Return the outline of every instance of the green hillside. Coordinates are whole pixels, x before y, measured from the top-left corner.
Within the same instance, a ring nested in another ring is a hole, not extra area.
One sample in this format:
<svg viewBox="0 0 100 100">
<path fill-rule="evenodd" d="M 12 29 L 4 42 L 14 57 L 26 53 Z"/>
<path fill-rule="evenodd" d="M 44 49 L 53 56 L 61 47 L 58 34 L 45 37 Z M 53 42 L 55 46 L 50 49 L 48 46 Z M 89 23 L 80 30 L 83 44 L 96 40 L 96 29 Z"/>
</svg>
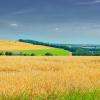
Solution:
<svg viewBox="0 0 100 100">
<path fill-rule="evenodd" d="M 46 49 L 42 50 L 17 50 L 16 52 L 21 54 L 25 54 L 29 55 L 33 54 L 37 56 L 44 56 L 44 55 L 49 53 L 50 54 L 54 56 L 67 56 L 73 54 L 70 52 L 62 49 L 58 49 L 54 48 L 56 49 L 50 49 L 44 50 Z"/>
</svg>

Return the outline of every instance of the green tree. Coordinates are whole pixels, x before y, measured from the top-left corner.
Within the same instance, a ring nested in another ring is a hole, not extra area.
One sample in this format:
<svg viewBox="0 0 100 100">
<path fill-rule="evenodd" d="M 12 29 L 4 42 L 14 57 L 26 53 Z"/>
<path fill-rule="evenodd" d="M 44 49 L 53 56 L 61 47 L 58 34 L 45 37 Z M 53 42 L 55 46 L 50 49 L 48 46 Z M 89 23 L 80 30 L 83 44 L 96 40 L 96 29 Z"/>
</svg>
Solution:
<svg viewBox="0 0 100 100">
<path fill-rule="evenodd" d="M 34 52 L 33 54 L 32 52 L 31 56 L 35 56 Z"/>
<path fill-rule="evenodd" d="M 0 52 L 0 55 L 3 55 L 3 52 Z"/>
</svg>

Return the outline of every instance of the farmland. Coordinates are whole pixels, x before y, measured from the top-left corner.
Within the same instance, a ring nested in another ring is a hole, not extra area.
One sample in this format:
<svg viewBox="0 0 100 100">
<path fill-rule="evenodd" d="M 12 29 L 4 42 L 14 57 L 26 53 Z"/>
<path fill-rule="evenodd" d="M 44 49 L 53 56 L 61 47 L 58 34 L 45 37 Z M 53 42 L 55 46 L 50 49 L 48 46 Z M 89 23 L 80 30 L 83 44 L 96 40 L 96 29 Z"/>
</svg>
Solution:
<svg viewBox="0 0 100 100">
<path fill-rule="evenodd" d="M 6 51 L 19 50 L 37 50 L 50 49 L 54 49 L 54 48 L 46 46 L 38 45 L 33 45 L 28 43 L 24 43 L 16 41 L 4 40 L 0 40 L 0 50 L 3 51 L 4 49 L 4 51 L 8 50 Z"/>
<path fill-rule="evenodd" d="M 27 43 L 20 42 L 16 41 L 1 40 L 0 41 L 0 49 L 1 55 L 4 55 L 5 52 L 11 52 L 13 56 L 14 55 L 16 55 L 16 54 L 21 55 L 25 54 L 23 55 L 31 55 L 32 54 L 36 56 L 44 56 L 44 55 L 49 53 L 50 55 L 55 56 L 66 56 L 71 55 L 73 54 L 69 51 L 63 49 L 55 48 L 47 46 L 39 45 L 34 45 Z"/>
<path fill-rule="evenodd" d="M 43 56 L 47 53 L 49 53 L 53 55 L 57 56 L 61 55 L 62 56 L 72 55 L 71 52 L 70 52 L 66 50 L 60 49 L 50 49 L 46 50 L 18 50 L 14 52 L 25 54 L 34 54 L 38 56 Z"/>
<path fill-rule="evenodd" d="M 0 92 L 1 98 L 0 100 L 5 100 L 5 98 L 13 98 L 11 99 L 7 99 L 10 100 L 67 100 L 99 100 L 100 96 L 100 57 L 65 57 L 61 56 L 57 57 L 22 57 L 9 57 L 1 56 L 0 59 Z M 87 99 L 82 99 L 82 97 L 86 98 Z M 71 97 L 72 97 L 72 99 L 71 99 L 67 99 Z M 77 96 L 77 99 L 73 99 L 73 98 L 76 98 Z M 19 99 L 19 98 L 23 98 L 24 99 Z M 54 99 L 49 99 L 52 98 Z"/>
</svg>

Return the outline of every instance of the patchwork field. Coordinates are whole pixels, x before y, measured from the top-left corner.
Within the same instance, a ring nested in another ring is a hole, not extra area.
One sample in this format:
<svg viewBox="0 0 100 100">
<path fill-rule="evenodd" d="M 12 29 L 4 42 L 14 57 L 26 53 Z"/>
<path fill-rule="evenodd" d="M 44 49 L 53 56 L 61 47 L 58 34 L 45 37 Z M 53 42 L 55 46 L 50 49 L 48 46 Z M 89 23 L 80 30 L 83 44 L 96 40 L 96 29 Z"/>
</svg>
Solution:
<svg viewBox="0 0 100 100">
<path fill-rule="evenodd" d="M 27 43 L 20 42 L 16 41 L 2 40 L 0 40 L 0 55 L 5 55 L 5 52 L 11 52 L 13 56 L 14 55 L 25 55 L 23 54 L 27 55 L 31 55 L 31 54 L 35 56 L 45 56 L 47 54 L 54 56 L 66 56 L 71 55 L 73 54 L 69 51 L 57 48 L 50 47 L 46 46 L 38 45 L 34 45 Z"/>
<path fill-rule="evenodd" d="M 6 57 L 2 56 L 4 57 L 0 57 L 0 92 L 1 98 L 0 100 L 100 100 L 100 57 L 62 57 L 64 56 L 58 57 Z M 79 99 L 74 99 L 77 97 Z M 83 98 L 87 97 L 86 98 L 86 99 Z M 13 99 L 8 99 L 11 98 Z"/>
</svg>

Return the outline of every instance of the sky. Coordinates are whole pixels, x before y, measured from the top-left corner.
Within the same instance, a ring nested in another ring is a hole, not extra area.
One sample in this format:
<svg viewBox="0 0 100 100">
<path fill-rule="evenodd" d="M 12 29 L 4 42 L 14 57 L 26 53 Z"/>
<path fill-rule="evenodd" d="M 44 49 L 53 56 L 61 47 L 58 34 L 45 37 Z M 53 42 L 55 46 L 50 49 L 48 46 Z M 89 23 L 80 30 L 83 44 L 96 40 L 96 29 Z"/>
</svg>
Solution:
<svg viewBox="0 0 100 100">
<path fill-rule="evenodd" d="M 0 0 L 0 39 L 4 40 L 5 39 L 9 40 L 28 39 L 36 40 L 46 42 L 59 43 L 63 43 L 70 44 L 68 43 L 75 44 L 100 44 L 100 0 Z"/>
</svg>

